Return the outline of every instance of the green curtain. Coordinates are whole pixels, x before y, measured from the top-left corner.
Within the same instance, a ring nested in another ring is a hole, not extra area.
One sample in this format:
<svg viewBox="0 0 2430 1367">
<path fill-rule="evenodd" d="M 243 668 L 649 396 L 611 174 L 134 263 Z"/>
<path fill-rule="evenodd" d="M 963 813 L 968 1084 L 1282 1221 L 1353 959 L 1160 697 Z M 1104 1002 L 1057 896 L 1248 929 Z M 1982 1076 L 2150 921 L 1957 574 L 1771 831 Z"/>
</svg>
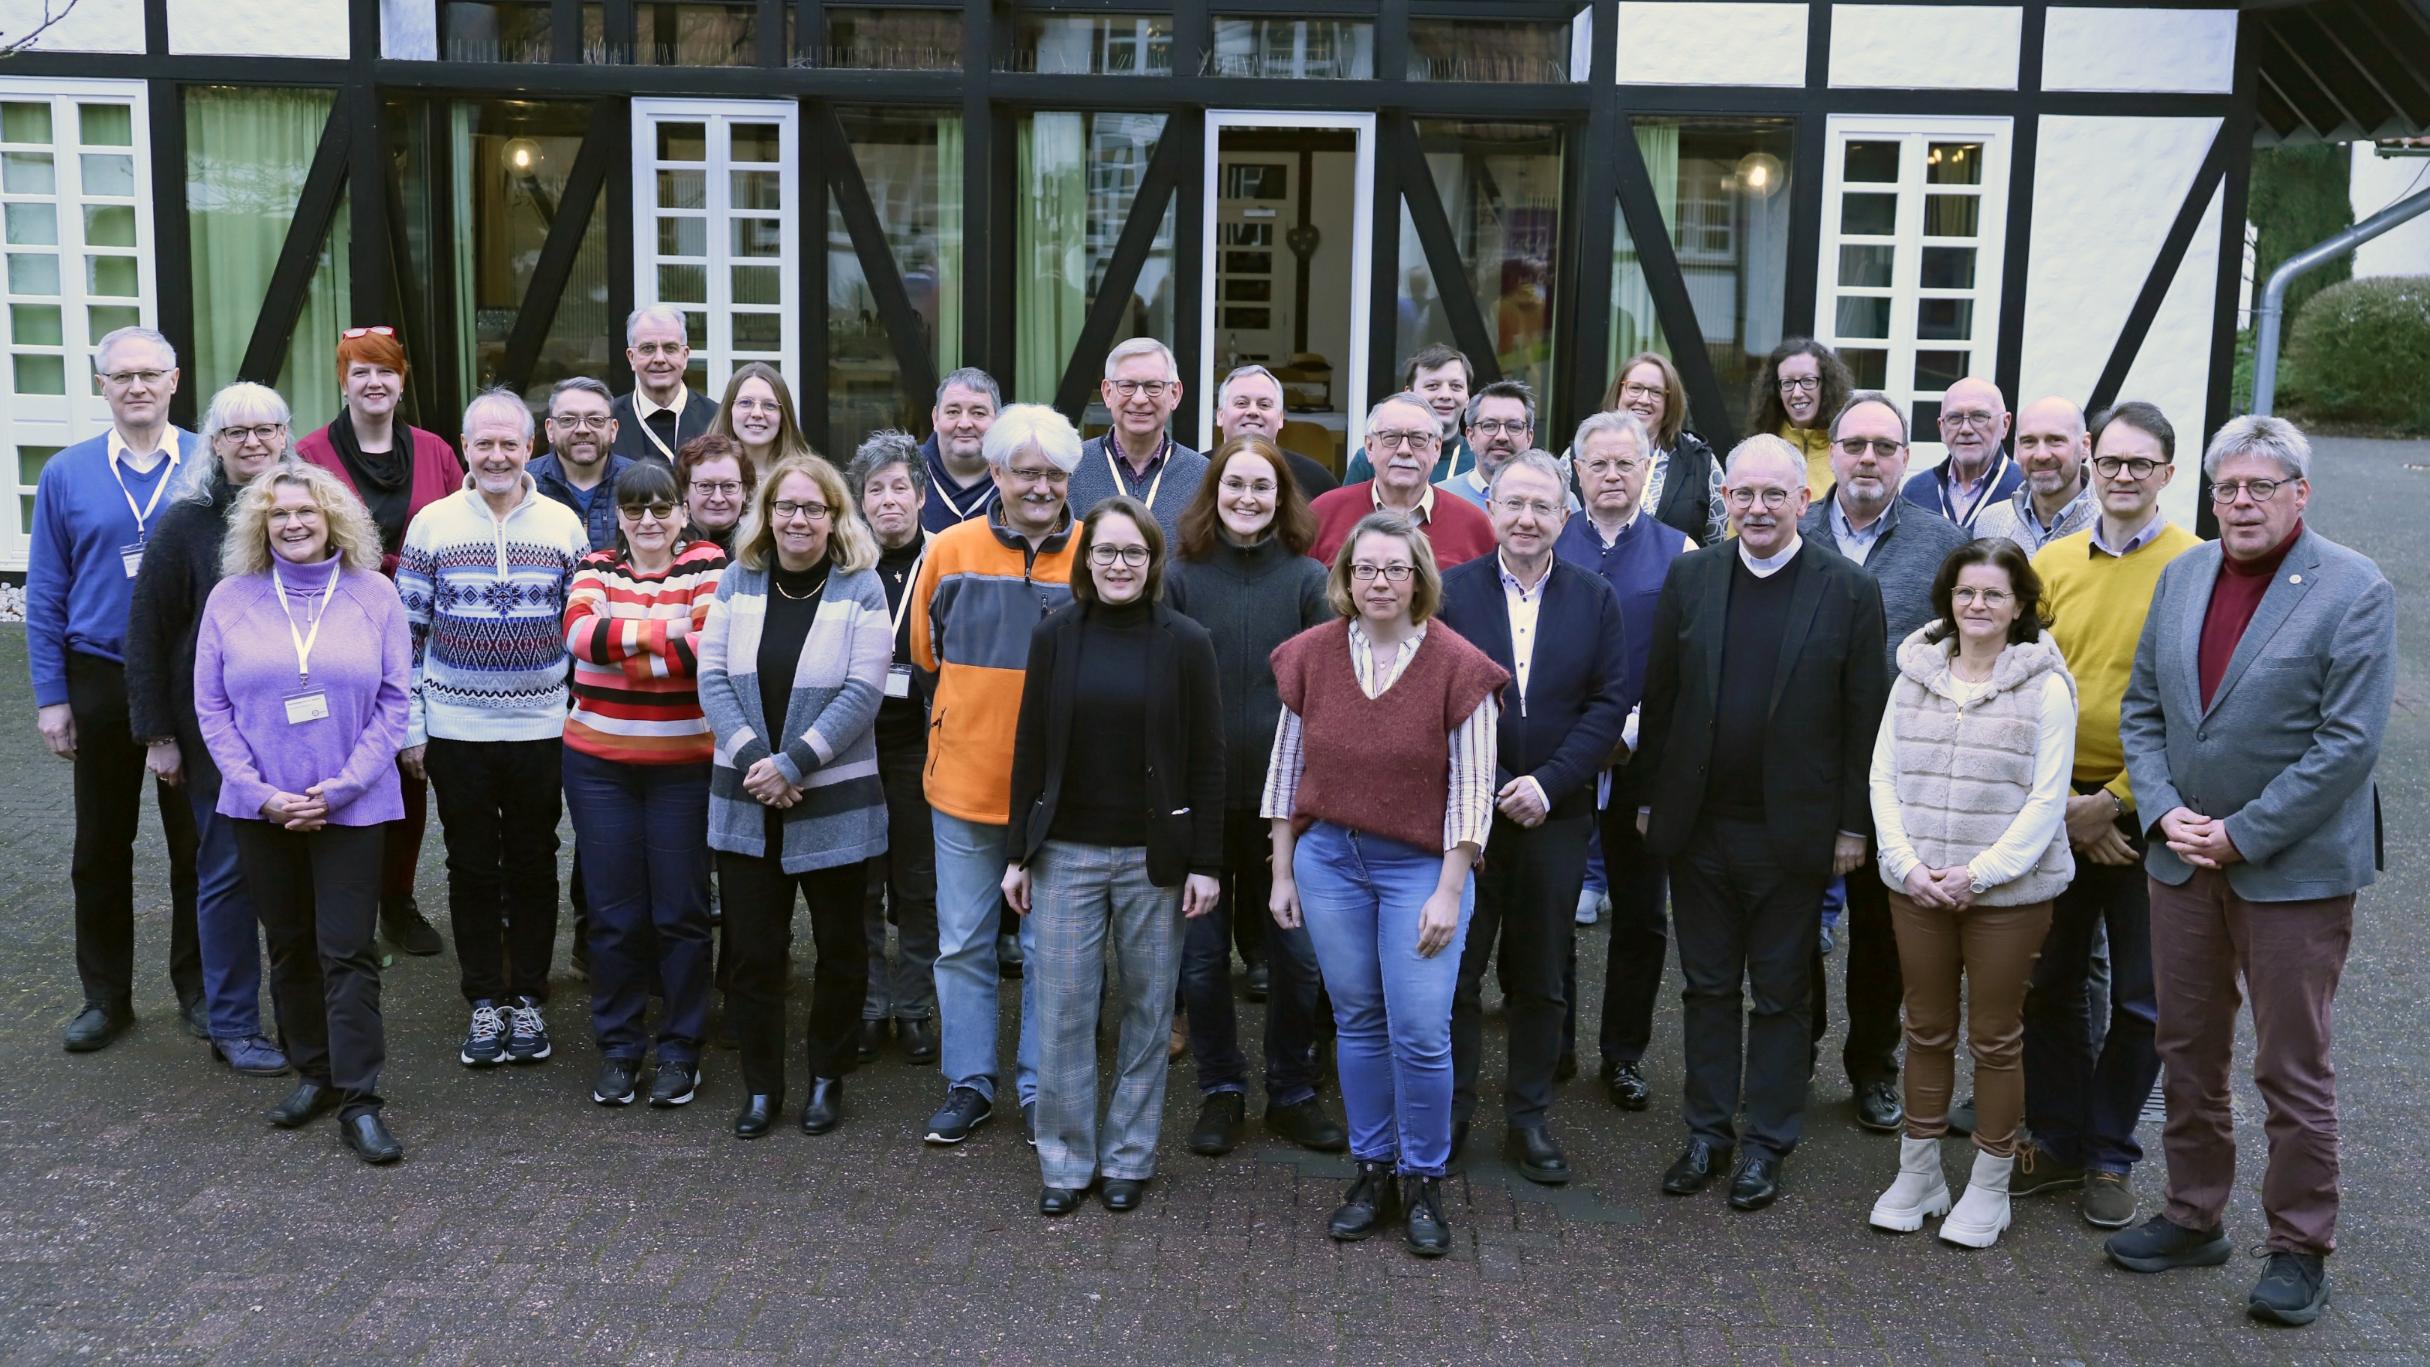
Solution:
<svg viewBox="0 0 2430 1367">
<path fill-rule="evenodd" d="M 937 194 L 936 263 L 937 292 L 935 337 L 937 371 L 940 377 L 959 367 L 964 353 L 962 296 L 964 233 L 964 129 L 960 116 L 945 116 L 938 119 L 936 133 Z"/>
<path fill-rule="evenodd" d="M 458 373 L 457 392 L 468 397 L 478 392 L 478 341 L 474 252 L 473 175 L 475 164 L 474 134 L 477 111 L 475 103 L 459 101 L 450 106 L 450 164 L 453 180 L 445 190 L 451 197 L 450 222 L 455 225 L 453 281 L 455 297 L 454 315 L 460 332 L 452 349 Z M 615 322 L 621 339 L 622 319 Z"/>
<path fill-rule="evenodd" d="M 1616 220 L 1613 281 L 1613 302 L 1609 358 L 1613 367 L 1639 351 L 1652 350 L 1670 354 L 1645 280 L 1643 266 L 1624 217 Z M 1679 128 L 1638 121 L 1634 133 L 1665 225 L 1675 236 L 1679 173 Z"/>
<path fill-rule="evenodd" d="M 1017 144 L 1017 202 L 1022 205 L 1016 231 L 1015 371 L 1011 388 L 1016 401 L 1052 403 L 1065 366 L 1083 331 L 1087 307 L 1088 261 L 1088 210 L 1086 114 L 1041 112 L 1022 124 Z"/>
<path fill-rule="evenodd" d="M 200 389 L 198 403 L 236 379 L 334 100 L 327 90 L 199 87 L 187 91 L 188 199 L 193 270 L 196 339 L 188 373 Z M 276 385 L 295 411 L 299 430 L 324 422 L 340 400 L 333 349 L 346 320 L 350 259 L 346 205 L 341 201 L 299 314 Z"/>
</svg>

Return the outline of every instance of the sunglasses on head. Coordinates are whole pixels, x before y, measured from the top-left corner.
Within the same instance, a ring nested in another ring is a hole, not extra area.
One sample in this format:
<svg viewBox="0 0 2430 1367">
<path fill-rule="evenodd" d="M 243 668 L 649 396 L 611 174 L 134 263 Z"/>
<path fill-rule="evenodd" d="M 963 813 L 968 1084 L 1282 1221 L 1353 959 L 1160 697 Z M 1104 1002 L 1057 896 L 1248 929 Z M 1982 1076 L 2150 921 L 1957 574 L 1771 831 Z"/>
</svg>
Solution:
<svg viewBox="0 0 2430 1367">
<path fill-rule="evenodd" d="M 385 325 L 350 328 L 342 331 L 342 340 L 354 340 L 373 335 L 381 336 L 394 340 L 398 335 L 393 327 Z"/>
</svg>

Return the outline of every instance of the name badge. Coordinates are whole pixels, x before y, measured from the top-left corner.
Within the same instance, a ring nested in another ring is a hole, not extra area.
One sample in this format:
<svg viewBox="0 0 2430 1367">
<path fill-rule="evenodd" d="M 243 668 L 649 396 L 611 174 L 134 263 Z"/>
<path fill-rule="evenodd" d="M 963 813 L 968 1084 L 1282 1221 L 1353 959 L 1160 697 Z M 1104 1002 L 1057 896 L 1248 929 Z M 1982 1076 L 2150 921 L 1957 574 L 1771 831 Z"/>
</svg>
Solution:
<svg viewBox="0 0 2430 1367">
<path fill-rule="evenodd" d="M 318 689 L 288 695 L 283 699 L 286 719 L 289 725 L 298 725 L 327 718 L 330 713 L 325 693 Z"/>
<path fill-rule="evenodd" d="M 138 576 L 146 545 L 140 541 L 120 546 L 118 553 L 121 557 L 125 575 L 130 580 Z"/>
<path fill-rule="evenodd" d="M 896 699 L 909 699 L 912 695 L 912 678 L 909 666 L 898 664 L 890 667 L 884 687 L 884 697 Z"/>
</svg>

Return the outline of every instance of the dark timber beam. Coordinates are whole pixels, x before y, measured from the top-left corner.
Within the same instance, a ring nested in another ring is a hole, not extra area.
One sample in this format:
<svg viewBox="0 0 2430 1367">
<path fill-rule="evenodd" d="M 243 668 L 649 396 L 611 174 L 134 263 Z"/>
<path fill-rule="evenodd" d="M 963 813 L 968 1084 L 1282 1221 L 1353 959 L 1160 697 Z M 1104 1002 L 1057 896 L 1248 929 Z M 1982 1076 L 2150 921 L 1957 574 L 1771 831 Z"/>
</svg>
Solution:
<svg viewBox="0 0 2430 1367">
<path fill-rule="evenodd" d="M 827 179 L 896 358 L 899 388 L 913 411 L 929 404 L 938 382 L 931 340 L 913 305 L 851 144 L 831 107 L 821 107 L 807 114 L 815 134 L 822 142 Z"/>
<path fill-rule="evenodd" d="M 1386 138 L 1386 151 L 1398 159 L 1404 199 L 1452 333 L 1454 344 L 1469 358 L 1476 387 L 1501 379 L 1494 335 L 1485 320 L 1412 121 L 1396 120 Z"/>
<path fill-rule="evenodd" d="M 154 80 L 147 83 L 147 121 L 149 125 L 153 206 L 153 247 L 157 301 L 154 323 L 189 367 L 197 351 L 192 290 L 187 286 L 193 276 L 189 211 L 187 199 L 188 165 L 182 91 L 174 82 Z M 189 431 L 196 430 L 201 380 L 197 377 L 182 385 L 171 401 L 171 421 Z"/>
<path fill-rule="evenodd" d="M 2019 102 L 2013 120 L 1999 318 L 1995 336 L 1994 375 L 1996 386 L 2014 403 L 2019 395 L 2027 299 L 2030 277 L 2032 227 L 2038 164 L 2038 135 L 2044 104 L 2041 96 L 2048 6 L 2045 0 L 2028 0 L 2023 13 L 2016 98 Z"/>
<path fill-rule="evenodd" d="M 2224 127 L 2215 136 L 2159 248 L 2158 253 L 2137 294 L 2084 409 L 2093 414 L 2114 403 L 2179 272 L 2186 253 L 2224 179 L 2229 155 Z"/>
<path fill-rule="evenodd" d="M 268 285 L 236 378 L 275 385 L 340 201 L 350 178 L 349 156 L 353 138 L 342 93 L 333 103 Z"/>
<path fill-rule="evenodd" d="M 571 275 L 613 157 L 613 125 L 619 113 L 615 101 L 596 104 L 582 143 L 567 176 L 566 184 L 508 335 L 497 378 L 499 384 L 519 392 L 527 386 Z"/>
<path fill-rule="evenodd" d="M 1083 328 L 1057 385 L 1055 407 L 1078 426 L 1090 394 L 1100 378 L 1105 355 L 1118 340 L 1115 336 L 1169 205 L 1176 193 L 1185 150 L 1169 118 L 1145 170 L 1104 276 L 1086 314 Z"/>
<path fill-rule="evenodd" d="M 1694 429 L 1723 454 L 1737 440 L 1694 306 L 1677 263 L 1669 225 L 1664 222 L 1630 118 L 1620 117 L 1612 150 L 1618 164 L 1618 199 L 1665 342 L 1686 387 Z"/>
</svg>

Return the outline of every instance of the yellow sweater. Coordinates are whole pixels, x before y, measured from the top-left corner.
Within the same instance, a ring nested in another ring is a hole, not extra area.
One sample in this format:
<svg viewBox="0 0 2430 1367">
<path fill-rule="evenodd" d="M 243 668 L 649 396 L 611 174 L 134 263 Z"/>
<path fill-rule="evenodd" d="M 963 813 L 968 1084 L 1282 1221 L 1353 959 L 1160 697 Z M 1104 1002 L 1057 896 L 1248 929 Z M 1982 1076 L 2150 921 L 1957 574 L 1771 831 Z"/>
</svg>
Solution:
<svg viewBox="0 0 2430 1367">
<path fill-rule="evenodd" d="M 2074 777 L 2078 783 L 2100 783 L 2131 811 L 2135 804 L 2124 763 L 2119 724 L 2121 705 L 2158 577 L 2169 562 L 2201 541 L 2192 533 L 2170 523 L 2150 542 L 2119 558 L 2092 547 L 2090 528 L 2048 543 L 2031 559 L 2045 589 L 2044 606 L 2054 623 L 2051 633 L 2078 685 L 2079 705 Z"/>
<path fill-rule="evenodd" d="M 1799 428 L 1785 423 L 1778 432 L 1781 437 L 1799 450 L 1806 460 L 1808 490 L 1812 499 L 1819 502 L 1836 482 L 1830 461 L 1831 449 L 1827 428 Z"/>
</svg>

